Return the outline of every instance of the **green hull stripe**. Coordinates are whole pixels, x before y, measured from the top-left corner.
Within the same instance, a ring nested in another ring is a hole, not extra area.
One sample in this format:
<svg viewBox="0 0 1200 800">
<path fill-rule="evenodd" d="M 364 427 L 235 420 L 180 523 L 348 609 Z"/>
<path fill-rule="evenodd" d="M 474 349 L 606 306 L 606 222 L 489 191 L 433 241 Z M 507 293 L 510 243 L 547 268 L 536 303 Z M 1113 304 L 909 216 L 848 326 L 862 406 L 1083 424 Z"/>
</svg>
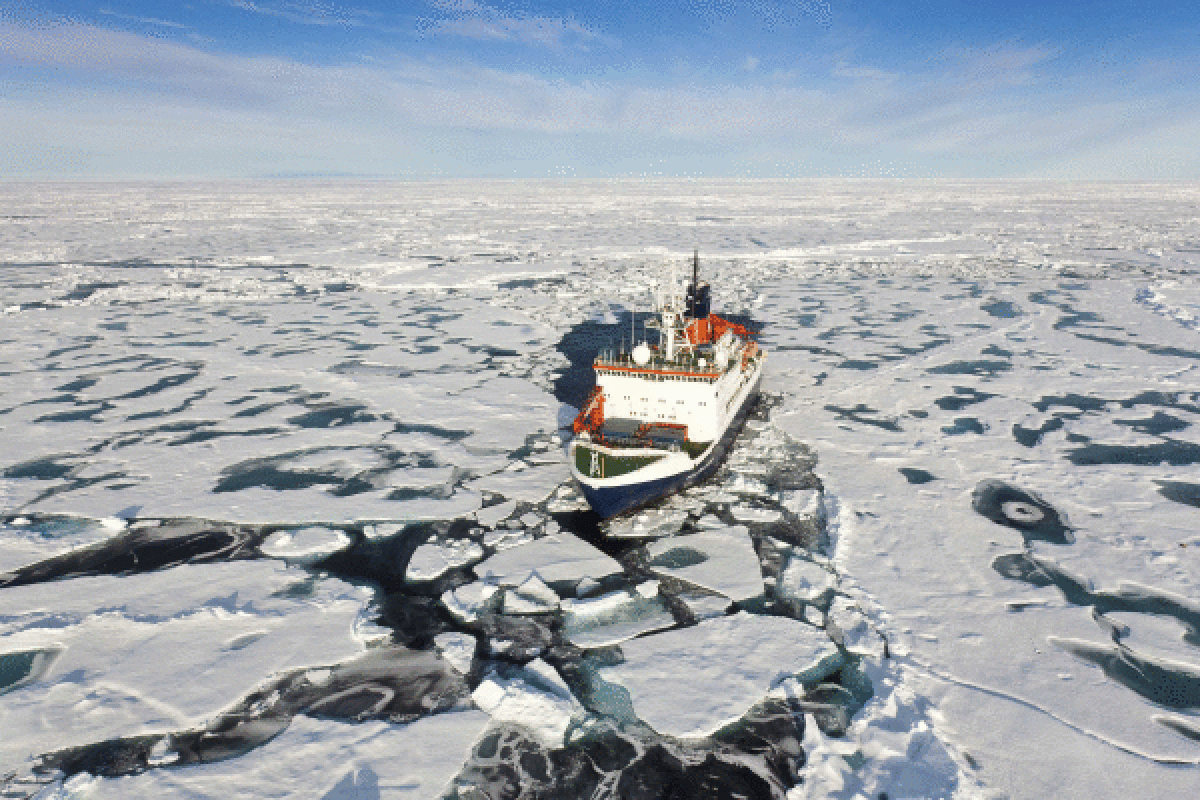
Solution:
<svg viewBox="0 0 1200 800">
<path fill-rule="evenodd" d="M 663 454 L 655 454 L 631 456 L 620 456 L 612 455 L 578 444 L 575 450 L 575 466 L 579 473 L 586 476 L 598 478 L 611 478 L 631 473 L 663 458 Z M 593 454 L 596 458 L 593 463 Z"/>
</svg>

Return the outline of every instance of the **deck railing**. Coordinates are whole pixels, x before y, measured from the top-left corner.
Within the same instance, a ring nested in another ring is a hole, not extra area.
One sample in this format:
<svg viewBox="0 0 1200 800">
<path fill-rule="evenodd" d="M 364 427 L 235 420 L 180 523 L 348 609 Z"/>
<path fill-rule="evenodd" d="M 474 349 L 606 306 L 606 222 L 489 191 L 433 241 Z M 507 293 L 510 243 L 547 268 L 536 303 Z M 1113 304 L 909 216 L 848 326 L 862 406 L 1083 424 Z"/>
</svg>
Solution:
<svg viewBox="0 0 1200 800">
<path fill-rule="evenodd" d="M 667 359 L 654 352 L 646 364 L 637 364 L 629 354 L 606 351 L 601 351 L 594 359 L 594 368 L 620 368 L 638 371 L 653 371 L 686 373 L 710 379 L 719 378 L 719 372 L 715 372 L 715 365 L 710 358 L 702 368 L 698 363 L 698 357 L 684 353 L 679 355 L 674 359 Z"/>
</svg>

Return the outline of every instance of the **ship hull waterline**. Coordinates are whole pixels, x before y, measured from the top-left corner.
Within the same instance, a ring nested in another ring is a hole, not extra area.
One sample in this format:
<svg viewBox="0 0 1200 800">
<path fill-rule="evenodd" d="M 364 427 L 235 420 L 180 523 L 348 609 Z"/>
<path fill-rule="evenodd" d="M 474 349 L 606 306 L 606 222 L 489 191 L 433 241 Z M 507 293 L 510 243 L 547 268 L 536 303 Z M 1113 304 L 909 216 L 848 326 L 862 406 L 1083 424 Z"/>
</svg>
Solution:
<svg viewBox="0 0 1200 800">
<path fill-rule="evenodd" d="M 760 370 L 733 419 L 720 438 L 691 469 L 661 478 L 617 486 L 591 486 L 577 478 L 577 482 L 591 508 L 603 518 L 608 518 L 646 506 L 671 494 L 691 487 L 705 480 L 715 472 L 724 460 L 741 430 L 758 396 L 761 376 Z"/>
</svg>

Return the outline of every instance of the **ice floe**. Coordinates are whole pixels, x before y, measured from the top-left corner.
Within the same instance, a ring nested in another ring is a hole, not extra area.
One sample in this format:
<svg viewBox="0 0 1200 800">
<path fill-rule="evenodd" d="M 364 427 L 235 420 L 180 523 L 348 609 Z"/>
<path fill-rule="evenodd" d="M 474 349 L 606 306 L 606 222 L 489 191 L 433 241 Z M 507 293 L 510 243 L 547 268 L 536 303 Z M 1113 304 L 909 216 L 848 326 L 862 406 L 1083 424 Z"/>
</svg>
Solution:
<svg viewBox="0 0 1200 800">
<path fill-rule="evenodd" d="M 470 746 L 486 728 L 489 718 L 479 711 L 469 710 L 433 716 L 400 726 L 381 721 L 357 723 L 298 716 L 286 730 L 261 747 L 237 759 L 148 772 L 121 778 L 99 778 L 83 773 L 67 782 L 63 796 L 118 800 L 124 798 L 181 796 L 219 800 L 230 798 L 339 797 L 369 797 L 434 798 L 448 787 L 469 753 Z"/>
<path fill-rule="evenodd" d="M 705 736 L 736 720 L 777 685 L 791 676 L 815 683 L 838 668 L 843 658 L 823 631 L 785 617 L 761 616 L 742 612 L 732 615 L 705 620 L 694 626 L 622 642 L 623 663 L 600 670 L 605 680 L 622 686 L 629 692 L 636 714 L 659 733 L 677 736 Z"/>
<path fill-rule="evenodd" d="M 566 532 L 547 535 L 530 543 L 500 551 L 475 567 L 476 572 L 488 580 L 502 585 L 517 586 L 535 572 L 546 582 L 577 581 L 587 576 L 595 580 L 623 572 L 621 564 L 573 534 Z"/>
<path fill-rule="evenodd" d="M 51 666 L 34 682 L 4 696 L 0 704 L 0 721 L 23 734 L 0 742 L 0 762 L 12 769 L 26 758 L 66 746 L 87 744 L 143 730 L 167 730 L 195 725 L 229 704 L 268 675 L 290 668 L 348 658 L 362 651 L 353 626 L 370 594 L 336 579 L 312 581 L 304 571 L 272 561 L 182 566 L 173 570 L 136 576 L 75 578 L 68 593 L 61 583 L 43 583 L 0 590 L 3 650 L 58 652 Z"/>
<path fill-rule="evenodd" d="M 745 526 L 732 526 L 712 529 L 660 539 L 647 547 L 649 555 L 646 567 L 654 573 L 675 578 L 722 595 L 732 600 L 745 600 L 762 595 L 764 588 L 759 560 Z"/>
<path fill-rule="evenodd" d="M 505 669 L 503 675 L 495 670 L 487 674 L 471 696 L 477 705 L 494 719 L 516 723 L 530 730 L 548 747 L 561 746 L 572 719 L 583 712 L 582 707 L 557 672 L 541 659 L 537 659 L 518 669 Z"/>
<path fill-rule="evenodd" d="M 308 527 L 299 529 L 279 531 L 269 536 L 258 548 L 266 555 L 302 564 L 314 562 L 343 549 L 350 544 L 350 537 L 340 530 L 318 527 Z"/>
<path fill-rule="evenodd" d="M 675 619 L 662 602 L 656 582 L 646 582 L 635 587 L 633 591 L 621 590 L 598 596 L 563 601 L 564 637 L 577 646 L 583 648 L 601 647 L 616 644 L 641 634 L 675 626 Z"/>
<path fill-rule="evenodd" d="M 409 561 L 405 575 L 408 580 L 419 581 L 431 580 L 439 577 L 451 569 L 464 566 L 481 560 L 485 554 L 481 545 L 471 539 L 450 539 L 448 540 L 426 542 L 417 547 Z"/>
</svg>

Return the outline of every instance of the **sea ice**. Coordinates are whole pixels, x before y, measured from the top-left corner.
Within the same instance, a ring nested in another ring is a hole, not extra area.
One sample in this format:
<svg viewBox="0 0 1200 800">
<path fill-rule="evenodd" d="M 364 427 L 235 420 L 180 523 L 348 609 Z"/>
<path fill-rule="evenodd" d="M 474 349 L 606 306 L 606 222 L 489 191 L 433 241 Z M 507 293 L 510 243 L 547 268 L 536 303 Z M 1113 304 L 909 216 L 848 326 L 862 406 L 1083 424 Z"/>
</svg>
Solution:
<svg viewBox="0 0 1200 800">
<path fill-rule="evenodd" d="M 414 552 L 405 571 L 405 579 L 409 581 L 424 581 L 433 580 L 441 576 L 451 569 L 468 565 L 483 558 L 484 554 L 483 547 L 471 539 L 447 539 L 426 542 L 418 547 Z"/>
<path fill-rule="evenodd" d="M 564 635 L 571 643 L 581 648 L 594 648 L 616 644 L 644 633 L 675 626 L 675 619 L 665 607 L 658 593 L 656 581 L 637 585 L 633 591 L 621 590 L 598 596 L 584 599 L 564 600 L 562 604 Z"/>
<path fill-rule="evenodd" d="M 4 695 L 0 705 L 0 723 L 23 735 L 0 738 L 0 768 L 15 769 L 29 757 L 67 746 L 101 741 L 142 730 L 177 730 L 197 725 L 247 692 L 265 677 L 292 667 L 335 662 L 360 653 L 362 645 L 353 634 L 356 619 L 369 600 L 369 592 L 331 578 L 313 581 L 305 571 L 273 561 L 242 561 L 177 567 L 172 570 L 121 577 L 89 577 L 0 589 L 0 615 L 5 651 L 61 648 L 61 655 L 39 680 Z M 302 584 L 304 592 L 289 591 Z"/>
<path fill-rule="evenodd" d="M 448 632 L 437 635 L 434 639 L 435 643 L 446 660 L 463 675 L 469 674 L 477 644 L 475 637 L 460 632 Z"/>
<path fill-rule="evenodd" d="M 216 800 L 309 797 L 313 798 L 364 797 L 436 798 L 446 789 L 466 759 L 472 744 L 485 731 L 490 718 L 477 710 L 468 710 L 424 717 L 406 725 L 374 720 L 356 723 L 297 716 L 283 732 L 263 746 L 238 758 L 215 763 L 154 770 L 122 778 L 95 778 L 85 773 L 70 782 L 69 796 L 117 800 L 139 798 L 183 797 Z"/>
<path fill-rule="evenodd" d="M 517 504 L 516 500 L 508 500 L 500 503 L 482 508 L 475 512 L 475 518 L 483 525 L 490 528 L 494 528 L 498 523 L 507 518 L 515 511 Z"/>
<path fill-rule="evenodd" d="M 549 613 L 559 609 L 559 596 L 543 582 L 535 571 L 523 582 L 517 586 L 506 590 L 504 595 L 503 610 L 505 614 L 536 614 Z"/>
<path fill-rule="evenodd" d="M 785 617 L 759 616 L 740 611 L 733 615 L 705 620 L 694 626 L 629 640 L 620 645 L 625 661 L 599 670 L 606 681 L 624 686 L 629 692 L 636 715 L 660 733 L 675 736 L 705 736 L 734 721 L 765 696 L 771 688 L 787 678 L 797 676 L 806 682 L 816 682 L 840 667 L 842 656 L 823 631 Z"/>
<path fill-rule="evenodd" d="M 258 547 L 265 555 L 300 564 L 313 563 L 343 549 L 350 544 L 351 538 L 339 530 L 328 528 L 312 526 L 300 529 L 279 531 L 271 535 Z"/>
<path fill-rule="evenodd" d="M 480 581 L 476 581 L 444 592 L 441 597 L 441 602 L 452 615 L 463 623 L 475 622 L 482 610 L 496 605 L 493 597 L 499 589 L 495 584 Z"/>
<path fill-rule="evenodd" d="M 483 541 L 486 546 L 498 551 L 526 544 L 533 540 L 533 535 L 525 529 L 516 529 L 500 528 L 495 530 L 486 532 L 483 537 Z"/>
<path fill-rule="evenodd" d="M 806 603 L 818 602 L 822 596 L 836 585 L 836 576 L 824 567 L 796 554 L 791 554 L 787 560 L 776 588 L 779 595 Z"/>
<path fill-rule="evenodd" d="M 816 517 L 824 515 L 821 494 L 817 489 L 803 489 L 801 490 L 786 490 L 779 493 L 779 501 L 784 508 L 801 517 Z"/>
<path fill-rule="evenodd" d="M 505 669 L 503 674 L 494 670 L 487 675 L 472 695 L 476 705 L 495 719 L 519 724 L 530 729 L 545 746 L 553 748 L 563 747 L 566 732 L 573 718 L 582 714 L 583 709 L 556 671 L 539 658 L 522 667 Z"/>
<path fill-rule="evenodd" d="M 668 537 L 648 545 L 648 569 L 657 574 L 669 576 L 724 595 L 732 600 L 738 601 L 760 596 L 764 588 L 759 560 L 745 526 L 733 526 Z"/>
<path fill-rule="evenodd" d="M 189 517 L 296 528 L 365 521 L 370 546 L 386 549 L 410 520 L 498 514 L 492 527 L 547 490 L 552 496 L 536 513 L 580 511 L 582 499 L 538 448 L 573 417 L 562 334 L 586 318 L 615 323 L 622 308 L 641 305 L 653 262 L 682 260 L 698 242 L 721 306 L 766 322 L 758 341 L 771 353 L 765 386 L 780 397 L 768 425 L 752 419 L 723 476 L 661 505 L 672 512 L 648 537 L 677 533 L 687 515 L 771 499 L 804 519 L 830 517 L 820 541 L 840 581 L 893 645 L 895 671 L 872 673 L 877 698 L 901 698 L 895 715 L 869 705 L 857 715 L 853 752 L 811 741 L 805 792 L 919 797 L 982 792 L 1019 797 L 1189 796 L 1196 743 L 1149 697 L 1183 672 L 1156 683 L 1111 668 L 1112 621 L 1132 656 L 1196 663 L 1178 598 L 1200 597 L 1200 548 L 1194 517 L 1200 494 L 1197 270 L 1189 184 L 822 185 L 816 192 L 785 184 L 470 184 L 430 183 L 368 186 L 309 185 L 228 187 L 12 186 L 11 205 L 23 209 L 2 249 L 0 510 L 31 524 L 0 526 L 0 571 L 8 572 L 112 535 L 96 523 L 75 530 L 45 512 L 104 518 Z M 0 743 L 8 767 L 56 745 L 168 729 L 240 694 L 286 662 L 330 664 L 379 629 L 360 589 L 293 569 L 267 589 L 261 571 L 288 565 L 269 562 L 171 567 L 161 575 L 60 580 L 38 595 L 27 587 L 0 588 L 0 604 L 41 598 L 4 616 L 5 654 L 67 647 L 41 678 L 2 695 L 3 725 L 28 735 Z M 123 796 L 285 794 L 440 792 L 444 781 L 411 780 L 388 769 L 437 762 L 448 776 L 467 746 L 419 736 L 448 713 L 404 727 L 300 720 L 262 749 L 222 764 L 160 770 L 111 782 Z M 972 510 L 972 491 L 986 480 L 1034 491 L 1071 522 L 1073 542 L 1039 539 L 1026 510 L 999 522 Z M 824 496 L 779 456 L 778 426 L 813 446 Z M 726 597 L 686 589 L 674 595 L 698 616 L 724 613 Z M 475 620 L 486 584 L 448 594 L 446 605 Z M 807 598 L 822 576 L 792 582 L 785 567 L 775 589 Z M 195 651 L 201 667 L 176 676 L 170 653 Z M 109 781 L 77 775 L 70 786 L 108 793 Z M 568 569 L 581 594 L 603 576 Z M 359 766 L 352 760 L 376 745 L 388 757 Z M 539 628 L 537 647 L 513 646 L 523 659 L 554 638 Z M 504 495 L 504 508 L 480 510 L 488 491 Z M 622 641 L 626 649 L 682 631 Z M 697 529 L 726 527 L 712 514 Z"/>
<path fill-rule="evenodd" d="M 505 469 L 480 478 L 467 484 L 467 488 L 476 491 L 497 493 L 518 501 L 537 503 L 548 497 L 560 484 L 569 479 L 569 470 L 564 463 L 553 463 L 540 466 L 526 466 L 521 463 L 519 469 Z"/>
<path fill-rule="evenodd" d="M 623 572 L 619 563 L 573 534 L 564 531 L 548 535 L 529 543 L 501 551 L 476 566 L 475 571 L 485 579 L 501 585 L 514 586 L 524 582 L 535 571 L 542 580 L 552 584 L 561 581 L 577 581 L 585 576 L 597 579 Z"/>
<path fill-rule="evenodd" d="M 664 536 L 677 532 L 689 515 L 685 509 L 667 507 L 645 509 L 627 517 L 618 517 L 607 522 L 606 535 L 616 538 L 647 538 Z"/>
<path fill-rule="evenodd" d="M 833 600 L 825 616 L 825 627 L 831 637 L 853 654 L 882 656 L 884 650 L 883 641 L 879 634 L 871 627 L 867 619 L 854 601 L 842 595 L 836 595 Z"/>
</svg>

